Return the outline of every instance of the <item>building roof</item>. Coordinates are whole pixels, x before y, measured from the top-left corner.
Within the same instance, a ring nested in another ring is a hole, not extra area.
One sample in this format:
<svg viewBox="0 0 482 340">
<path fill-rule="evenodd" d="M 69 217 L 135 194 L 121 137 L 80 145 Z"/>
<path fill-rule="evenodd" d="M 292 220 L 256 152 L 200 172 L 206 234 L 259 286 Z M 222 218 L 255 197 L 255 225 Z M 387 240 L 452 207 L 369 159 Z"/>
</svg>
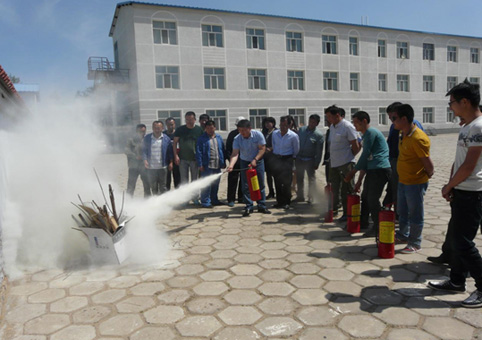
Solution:
<svg viewBox="0 0 482 340">
<path fill-rule="evenodd" d="M 18 99 L 21 99 L 17 92 L 17 91 L 14 85 L 10 79 L 10 78 L 6 72 L 0 64 L 0 81 L 10 93 Z"/>
<path fill-rule="evenodd" d="M 171 5 L 155 3 L 134 1 L 125 1 L 117 4 L 110 30 L 109 35 L 111 37 L 113 36 L 113 32 L 115 28 L 119 12 L 121 7 L 133 5 L 140 5 L 164 7 L 178 8 L 187 9 L 209 11 L 224 13 L 230 13 L 248 15 L 260 16 L 284 19 L 300 20 L 305 21 L 341 25 L 348 25 L 357 27 L 372 28 L 387 30 L 400 31 L 436 35 L 443 35 L 457 37 L 482 39 L 482 37 L 459 35 L 444 33 L 429 32 L 423 31 L 393 28 L 377 26 L 365 25 L 330 21 L 301 18 L 286 16 L 266 14 L 255 13 L 236 11 L 205 8 L 188 6 Z"/>
</svg>

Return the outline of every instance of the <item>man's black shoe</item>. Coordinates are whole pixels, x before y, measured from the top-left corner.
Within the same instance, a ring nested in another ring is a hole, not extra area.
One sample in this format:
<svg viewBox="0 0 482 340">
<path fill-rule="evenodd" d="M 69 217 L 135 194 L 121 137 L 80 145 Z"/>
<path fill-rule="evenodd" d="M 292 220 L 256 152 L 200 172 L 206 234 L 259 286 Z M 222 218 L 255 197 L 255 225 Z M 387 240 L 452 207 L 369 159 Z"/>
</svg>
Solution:
<svg viewBox="0 0 482 340">
<path fill-rule="evenodd" d="M 248 217 L 253 211 L 254 210 L 244 210 L 243 215 L 241 216 L 245 217 Z"/>
<path fill-rule="evenodd" d="M 432 288 L 432 289 L 444 291 L 457 293 L 460 292 L 465 292 L 465 284 L 461 285 L 455 285 L 449 280 L 444 280 L 446 281 L 434 282 L 430 282 L 428 283 L 428 287 Z"/>
<path fill-rule="evenodd" d="M 461 303 L 462 306 L 468 308 L 478 308 L 482 307 L 482 291 L 476 290 L 470 295 L 470 296 Z"/>
<path fill-rule="evenodd" d="M 449 263 L 448 258 L 447 260 L 443 254 L 442 253 L 439 257 L 431 256 L 427 257 L 427 260 L 433 263 L 438 264 L 447 264 Z"/>
<path fill-rule="evenodd" d="M 267 210 L 269 209 L 263 208 L 258 208 L 258 212 L 260 213 L 267 214 L 271 214 L 271 211 Z"/>
</svg>

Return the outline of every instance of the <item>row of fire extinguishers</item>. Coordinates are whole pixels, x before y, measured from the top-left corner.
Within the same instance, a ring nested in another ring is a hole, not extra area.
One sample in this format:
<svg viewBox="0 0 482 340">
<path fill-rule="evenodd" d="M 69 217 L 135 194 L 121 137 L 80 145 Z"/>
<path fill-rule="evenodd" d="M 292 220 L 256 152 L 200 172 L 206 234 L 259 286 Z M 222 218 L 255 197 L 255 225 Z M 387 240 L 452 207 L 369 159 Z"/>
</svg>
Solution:
<svg viewBox="0 0 482 340">
<path fill-rule="evenodd" d="M 395 212 L 391 210 L 388 206 L 387 209 L 381 210 L 379 213 L 379 220 L 378 235 L 376 235 L 376 240 L 378 248 L 378 256 L 381 258 L 394 258 L 395 230 Z M 347 197 L 347 231 L 350 233 L 360 233 L 360 218 L 361 214 L 360 203 L 360 196 L 356 194 L 349 194 Z M 331 184 L 328 184 L 325 188 L 325 193 L 328 198 L 328 210 L 325 216 L 324 222 L 333 222 L 333 193 Z"/>
</svg>

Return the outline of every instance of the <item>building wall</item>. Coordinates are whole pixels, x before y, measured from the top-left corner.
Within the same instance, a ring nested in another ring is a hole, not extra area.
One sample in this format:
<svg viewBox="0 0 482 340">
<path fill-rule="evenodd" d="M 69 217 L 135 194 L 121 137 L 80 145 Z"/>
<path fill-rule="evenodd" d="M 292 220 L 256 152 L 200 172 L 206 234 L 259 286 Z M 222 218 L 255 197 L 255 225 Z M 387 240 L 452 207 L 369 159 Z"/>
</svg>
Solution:
<svg viewBox="0 0 482 340">
<path fill-rule="evenodd" d="M 414 107 L 417 119 L 422 120 L 422 107 L 434 107 L 435 120 L 433 124 L 425 123 L 429 128 L 448 129 L 457 127 L 456 123 L 446 121 L 447 111 L 447 76 L 458 76 L 458 83 L 467 77 L 481 77 L 482 65 L 469 63 L 469 47 L 482 48 L 482 39 L 314 21 L 196 9 L 135 4 L 121 7 L 113 38 L 123 49 L 119 56 L 121 67 L 130 69 L 131 81 L 131 107 L 139 113 L 139 121 L 149 125 L 157 116 L 157 110 L 181 110 L 182 114 L 191 109 L 199 114 L 208 109 L 227 109 L 228 127 L 232 127 L 236 117 L 241 115 L 248 117 L 250 108 L 267 108 L 270 116 L 278 117 L 288 113 L 288 108 L 305 108 L 307 117 L 312 113 L 322 113 L 324 108 L 332 104 L 336 104 L 346 109 L 357 108 L 367 111 L 372 117 L 373 125 L 377 127 L 379 110 L 394 101 L 408 102 Z M 155 65 L 180 66 L 180 89 L 157 89 L 155 79 Z M 152 20 L 177 22 L 177 45 L 153 44 Z M 226 90 L 204 90 L 203 67 L 225 67 Z M 220 24 L 223 28 L 223 47 L 202 47 L 201 24 Z M 267 69 L 267 90 L 248 90 L 247 68 L 258 68 Z M 266 50 L 246 49 L 246 27 L 264 28 Z M 287 89 L 287 70 L 304 70 L 305 91 L 299 91 Z M 303 52 L 286 52 L 286 31 L 303 32 Z M 324 91 L 323 86 L 323 71 L 338 72 L 339 91 Z M 336 35 L 338 55 L 322 54 L 322 34 Z M 405 41 L 409 43 L 409 59 L 396 58 L 396 41 Z M 422 43 L 431 43 L 435 45 L 435 61 L 422 60 Z M 397 92 L 397 74 L 406 74 L 410 76 L 409 92 Z M 434 75 L 435 92 L 422 92 L 423 75 Z M 387 40 L 387 58 L 381 58 L 377 56 L 377 39 Z M 359 56 L 349 56 L 349 37 L 358 37 Z M 458 62 L 447 62 L 447 45 L 457 46 Z M 350 72 L 359 73 L 359 92 L 350 91 Z M 378 91 L 378 73 L 387 73 L 387 92 Z M 389 129 L 386 125 L 379 127 L 383 130 Z"/>
</svg>

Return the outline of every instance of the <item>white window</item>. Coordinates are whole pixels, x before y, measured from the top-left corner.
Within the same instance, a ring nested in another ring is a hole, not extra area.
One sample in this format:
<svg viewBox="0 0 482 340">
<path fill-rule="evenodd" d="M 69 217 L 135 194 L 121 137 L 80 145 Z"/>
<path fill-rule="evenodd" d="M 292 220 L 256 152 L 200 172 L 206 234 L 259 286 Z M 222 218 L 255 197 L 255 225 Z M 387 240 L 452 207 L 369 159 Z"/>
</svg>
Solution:
<svg viewBox="0 0 482 340">
<path fill-rule="evenodd" d="M 450 62 L 457 62 L 457 47 L 455 46 L 447 46 L 447 61 Z"/>
<path fill-rule="evenodd" d="M 397 91 L 402 92 L 409 92 L 409 75 L 397 75 Z"/>
<path fill-rule="evenodd" d="M 397 42 L 397 58 L 402 59 L 408 59 L 409 57 L 409 47 L 408 42 Z"/>
<path fill-rule="evenodd" d="M 356 37 L 349 37 L 349 51 L 350 55 L 357 56 L 358 56 L 358 38 Z"/>
<path fill-rule="evenodd" d="M 264 50 L 265 48 L 265 32 L 263 29 L 251 28 L 246 28 L 246 34 L 247 48 L 250 49 L 257 49 Z"/>
<path fill-rule="evenodd" d="M 165 120 L 168 118 L 172 118 L 175 120 L 176 126 L 181 126 L 181 111 L 179 110 L 158 110 L 157 113 L 157 119 L 162 121 L 165 127 Z"/>
<path fill-rule="evenodd" d="M 153 38 L 155 44 L 164 44 L 177 45 L 177 39 L 176 24 L 177 23 L 173 22 L 153 21 Z"/>
<path fill-rule="evenodd" d="M 359 74 L 357 73 L 350 73 L 350 90 L 353 91 L 359 91 Z"/>
<path fill-rule="evenodd" d="M 323 72 L 323 84 L 324 90 L 327 90 L 338 91 L 338 73 L 336 72 Z"/>
<path fill-rule="evenodd" d="M 424 75 L 423 78 L 423 91 L 426 92 L 434 92 L 434 76 L 428 75 Z"/>
<path fill-rule="evenodd" d="M 423 110 L 423 123 L 434 123 L 434 108 L 432 107 L 424 107 Z"/>
<path fill-rule="evenodd" d="M 301 108 L 291 108 L 288 110 L 288 114 L 294 118 L 295 122 L 298 127 L 306 125 L 305 124 L 305 109 Z"/>
<path fill-rule="evenodd" d="M 350 115 L 351 113 L 350 117 L 354 117 L 353 116 L 356 112 L 360 111 L 360 108 L 356 107 L 352 108 L 350 108 Z"/>
<path fill-rule="evenodd" d="M 387 125 L 387 119 L 386 108 L 384 107 L 379 107 L 378 122 L 379 125 Z"/>
<path fill-rule="evenodd" d="M 336 36 L 328 35 L 322 35 L 322 52 L 325 54 L 337 54 L 337 38 Z"/>
<path fill-rule="evenodd" d="M 455 116 L 454 112 L 449 108 L 451 107 L 447 107 L 446 117 L 446 121 L 447 123 L 451 123 L 455 122 Z"/>
<path fill-rule="evenodd" d="M 206 110 L 205 113 L 209 115 L 210 119 L 214 121 L 216 125 L 216 130 L 226 131 L 226 110 L 219 110 L 215 109 L 217 110 Z"/>
<path fill-rule="evenodd" d="M 204 25 L 203 23 L 202 28 L 202 45 L 205 46 L 223 47 L 223 30 L 222 26 L 216 25 Z"/>
<path fill-rule="evenodd" d="M 423 44 L 423 60 L 434 60 L 434 55 L 435 51 L 434 44 L 424 43 Z"/>
<path fill-rule="evenodd" d="M 480 78 L 478 77 L 470 77 L 469 80 L 470 83 L 479 84 L 480 84 Z"/>
<path fill-rule="evenodd" d="M 251 89 L 256 89 L 265 90 L 267 89 L 266 76 L 266 70 L 262 69 L 248 69 L 248 88 Z"/>
<path fill-rule="evenodd" d="M 470 48 L 470 62 L 473 63 L 479 63 L 479 48 Z"/>
<path fill-rule="evenodd" d="M 262 123 L 263 119 L 268 116 L 267 114 L 268 110 L 266 109 L 250 109 L 249 112 L 249 119 L 251 123 L 251 127 L 254 129 L 261 129 L 263 128 Z"/>
<path fill-rule="evenodd" d="M 304 71 L 289 70 L 287 71 L 288 81 L 288 90 L 304 90 Z"/>
<path fill-rule="evenodd" d="M 458 78 L 453 76 L 448 76 L 447 79 L 447 91 L 448 91 L 453 88 L 453 87 L 457 85 Z"/>
<path fill-rule="evenodd" d="M 303 52 L 303 48 L 302 33 L 298 32 L 286 32 L 286 50 L 292 52 Z"/>
<path fill-rule="evenodd" d="M 204 70 L 204 85 L 205 89 L 225 89 L 225 73 L 224 68 L 209 68 L 205 67 Z"/>
<path fill-rule="evenodd" d="M 386 41 L 384 40 L 378 40 L 378 57 L 385 58 L 386 56 Z"/>
<path fill-rule="evenodd" d="M 386 92 L 387 90 L 387 83 L 386 85 L 387 79 L 387 74 L 378 74 L 378 90 L 382 92 Z"/>
<path fill-rule="evenodd" d="M 166 88 L 176 89 L 180 89 L 179 80 L 179 66 L 155 66 L 156 76 L 156 88 L 161 88 L 168 89 Z"/>
</svg>

